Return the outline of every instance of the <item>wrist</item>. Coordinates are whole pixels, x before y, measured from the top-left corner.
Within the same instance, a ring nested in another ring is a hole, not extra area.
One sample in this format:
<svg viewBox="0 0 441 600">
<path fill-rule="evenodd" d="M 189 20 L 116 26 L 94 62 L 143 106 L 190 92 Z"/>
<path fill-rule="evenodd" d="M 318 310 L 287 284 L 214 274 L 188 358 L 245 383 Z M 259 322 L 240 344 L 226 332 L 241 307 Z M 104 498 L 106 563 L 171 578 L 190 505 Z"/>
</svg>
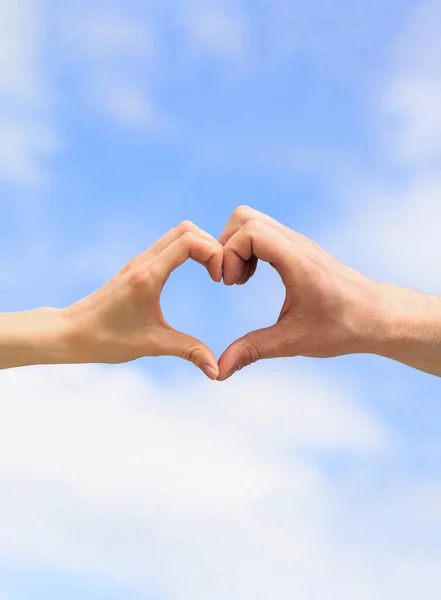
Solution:
<svg viewBox="0 0 441 600">
<path fill-rule="evenodd" d="M 366 344 L 365 351 L 408 364 L 420 369 L 439 373 L 438 359 L 434 354 L 434 348 L 441 348 L 441 298 L 387 283 L 378 283 L 376 287 L 376 299 L 370 331 Z"/>
<path fill-rule="evenodd" d="M 77 364 L 92 363 L 116 363 L 121 361 L 115 360 L 115 350 L 118 345 L 123 343 L 124 336 L 122 332 L 120 336 L 112 336 L 110 328 L 105 326 L 99 316 L 96 305 L 95 295 L 91 295 L 62 310 L 62 315 L 65 323 L 66 343 L 69 362 Z"/>
<path fill-rule="evenodd" d="M 89 307 L 86 298 L 60 311 L 63 320 L 64 342 L 66 351 L 67 361 L 72 364 L 83 364 L 88 363 L 105 362 L 99 360 L 102 353 L 97 350 L 101 347 L 101 339 L 97 332 L 93 317 L 94 309 Z"/>
<path fill-rule="evenodd" d="M 48 364 L 59 364 L 71 362 L 71 356 L 69 344 L 69 337 L 66 322 L 61 311 L 53 308 L 43 308 L 19 313 L 13 313 L 0 315 L 0 368 L 10 368 L 24 366 Z"/>
<path fill-rule="evenodd" d="M 32 364 L 69 364 L 75 362 L 71 340 L 69 325 L 68 321 L 65 319 L 63 310 L 52 308 L 41 308 L 27 313 L 29 317 L 29 332 L 30 352 L 35 353 L 35 360 Z"/>
<path fill-rule="evenodd" d="M 388 326 L 388 320 L 385 307 L 384 292 L 380 284 L 366 277 L 351 271 L 350 276 L 346 278 L 343 299 L 342 319 L 339 324 L 339 330 L 342 338 L 341 349 L 341 354 L 362 354 L 377 353 L 384 340 L 388 335 L 386 330 Z"/>
<path fill-rule="evenodd" d="M 385 283 L 368 280 L 363 286 L 357 288 L 356 298 L 352 303 L 353 309 L 350 313 L 352 318 L 350 320 L 354 343 L 357 353 L 374 354 L 385 356 L 392 351 L 392 346 L 394 346 L 402 335 L 400 321 L 403 317 L 403 313 L 399 311 L 398 304 L 403 304 L 402 299 L 398 301 L 398 292 L 401 288 Z"/>
<path fill-rule="evenodd" d="M 385 284 L 369 280 L 369 285 L 365 288 L 360 296 L 355 313 L 357 316 L 355 320 L 358 327 L 356 328 L 357 350 L 360 353 L 382 355 L 386 350 L 387 346 L 391 343 L 395 333 L 395 327 L 393 321 L 393 302 L 390 291 L 387 284 Z"/>
</svg>

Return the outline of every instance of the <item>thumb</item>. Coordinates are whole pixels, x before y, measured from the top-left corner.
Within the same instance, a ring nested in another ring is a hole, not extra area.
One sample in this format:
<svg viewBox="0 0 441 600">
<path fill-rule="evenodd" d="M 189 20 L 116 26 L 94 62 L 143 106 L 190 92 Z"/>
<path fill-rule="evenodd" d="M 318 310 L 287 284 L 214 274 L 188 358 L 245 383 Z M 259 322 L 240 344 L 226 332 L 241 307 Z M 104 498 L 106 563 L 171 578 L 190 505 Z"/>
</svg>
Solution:
<svg viewBox="0 0 441 600">
<path fill-rule="evenodd" d="M 214 380 L 218 379 L 219 371 L 217 361 L 212 351 L 204 344 L 199 340 L 176 330 L 172 328 L 167 328 L 161 334 L 161 354 L 181 358 L 193 363 L 204 372 L 209 379 Z"/>
<path fill-rule="evenodd" d="M 254 331 L 237 340 L 231 344 L 219 359 L 219 381 L 224 381 L 229 378 L 237 371 L 258 361 L 258 360 L 283 356 L 284 348 L 284 335 L 279 323 L 270 327 Z"/>
</svg>

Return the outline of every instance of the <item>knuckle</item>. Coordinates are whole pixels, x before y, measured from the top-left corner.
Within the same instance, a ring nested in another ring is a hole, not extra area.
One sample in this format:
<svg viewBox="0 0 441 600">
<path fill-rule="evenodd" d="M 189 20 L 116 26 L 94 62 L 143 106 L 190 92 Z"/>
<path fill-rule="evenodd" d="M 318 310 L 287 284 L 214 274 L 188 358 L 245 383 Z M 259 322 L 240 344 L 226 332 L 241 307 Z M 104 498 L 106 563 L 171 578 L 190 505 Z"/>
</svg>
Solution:
<svg viewBox="0 0 441 600">
<path fill-rule="evenodd" d="M 162 271 L 162 270 L 159 263 L 155 261 L 154 261 L 147 266 L 145 270 L 144 275 L 147 281 L 148 282 L 153 283 L 151 282 L 155 282 L 161 277 Z"/>
<path fill-rule="evenodd" d="M 252 208 L 246 205 L 240 205 L 234 210 L 233 215 L 235 217 L 242 221 L 245 220 L 251 216 L 254 212 Z"/>
<path fill-rule="evenodd" d="M 190 232 L 195 231 L 196 227 L 194 223 L 189 220 L 183 220 L 178 227 L 179 233 L 182 235 L 188 232 Z"/>
<path fill-rule="evenodd" d="M 232 243 L 228 243 L 224 248 L 222 253 L 223 255 L 223 262 L 225 267 L 225 264 L 229 264 L 231 257 L 235 257 L 238 255 L 237 254 L 234 247 Z"/>
<path fill-rule="evenodd" d="M 210 242 L 209 241 L 210 246 L 213 250 L 213 256 L 217 257 L 221 256 L 222 258 L 224 253 L 224 248 L 221 244 L 216 241 L 210 244 Z"/>
<path fill-rule="evenodd" d="M 182 355 L 181 355 L 183 359 L 193 363 L 194 364 L 196 364 L 198 355 L 200 350 L 199 346 L 197 345 L 190 345 L 186 347 L 182 350 Z"/>
<path fill-rule="evenodd" d="M 137 269 L 131 271 L 128 278 L 129 287 L 135 290 L 139 290 L 141 288 L 145 287 L 147 280 L 146 273 L 142 270 Z"/>
<path fill-rule="evenodd" d="M 264 225 L 261 219 L 254 217 L 250 218 L 245 225 L 247 233 L 252 234 L 258 233 L 263 230 L 262 229 Z"/>
<path fill-rule="evenodd" d="M 194 232 L 191 231 L 187 231 L 182 234 L 181 238 L 181 242 L 187 247 L 191 247 L 195 245 L 200 239 Z"/>
<path fill-rule="evenodd" d="M 134 270 L 134 268 L 136 260 L 137 259 L 133 258 L 127 264 L 123 266 L 119 273 L 122 275 L 131 274 Z"/>
<path fill-rule="evenodd" d="M 154 286 L 158 279 L 160 275 L 160 271 L 157 265 L 151 263 L 148 267 L 135 269 L 130 273 L 128 279 L 129 287 L 135 291 L 151 289 Z"/>
<path fill-rule="evenodd" d="M 260 352 L 257 347 L 253 342 L 249 341 L 248 341 L 245 348 L 247 361 L 248 361 L 246 366 L 253 364 L 260 360 L 261 356 Z"/>
</svg>

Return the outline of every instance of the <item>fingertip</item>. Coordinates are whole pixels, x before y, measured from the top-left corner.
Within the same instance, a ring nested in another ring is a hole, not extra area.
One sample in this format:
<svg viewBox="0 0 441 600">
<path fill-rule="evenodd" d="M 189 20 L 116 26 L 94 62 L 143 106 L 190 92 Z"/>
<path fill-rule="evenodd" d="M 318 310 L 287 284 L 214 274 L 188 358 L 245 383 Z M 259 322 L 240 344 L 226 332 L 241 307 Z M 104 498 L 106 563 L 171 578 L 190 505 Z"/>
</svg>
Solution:
<svg viewBox="0 0 441 600">
<path fill-rule="evenodd" d="M 216 263 L 216 280 L 219 284 L 222 281 L 224 273 L 224 255 L 223 248 L 221 245 L 219 252 Z"/>
<path fill-rule="evenodd" d="M 218 379 L 219 375 L 219 371 L 208 364 L 201 365 L 201 369 L 204 373 L 210 380 L 215 381 Z"/>
<path fill-rule="evenodd" d="M 238 277 L 235 272 L 230 269 L 226 270 L 224 270 L 223 274 L 223 278 L 224 284 L 228 286 L 232 286 L 236 284 L 238 280 Z"/>
<path fill-rule="evenodd" d="M 223 278 L 223 272 L 222 265 L 216 272 L 213 277 L 213 280 L 218 283 L 221 283 Z"/>
<path fill-rule="evenodd" d="M 239 280 L 236 283 L 236 284 L 241 286 L 246 284 L 251 278 L 252 276 L 248 269 L 248 272 L 241 276 Z"/>
<path fill-rule="evenodd" d="M 220 274 L 216 272 L 210 272 L 210 276 L 213 281 L 217 283 L 221 282 L 222 278 L 222 274 Z"/>
<path fill-rule="evenodd" d="M 218 380 L 218 381 L 223 382 L 229 379 L 239 370 L 239 366 L 237 365 L 234 366 L 224 373 L 219 375 Z"/>
<path fill-rule="evenodd" d="M 218 270 L 217 271 L 215 281 L 218 283 L 222 282 L 223 276 L 223 269 L 222 262 Z"/>
<path fill-rule="evenodd" d="M 237 361 L 234 356 L 234 352 L 233 345 L 230 345 L 223 353 L 220 357 L 218 363 L 219 374 L 218 377 L 218 381 L 222 382 L 226 380 L 233 375 L 236 370 L 238 366 Z"/>
</svg>

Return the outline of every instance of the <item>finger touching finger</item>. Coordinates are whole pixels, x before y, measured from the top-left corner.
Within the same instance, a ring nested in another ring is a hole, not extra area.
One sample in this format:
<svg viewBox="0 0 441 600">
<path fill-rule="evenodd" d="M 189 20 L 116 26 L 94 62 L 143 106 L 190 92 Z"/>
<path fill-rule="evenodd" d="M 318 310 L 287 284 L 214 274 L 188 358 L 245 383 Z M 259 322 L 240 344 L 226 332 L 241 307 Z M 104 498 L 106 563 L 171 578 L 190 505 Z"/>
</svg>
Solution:
<svg viewBox="0 0 441 600">
<path fill-rule="evenodd" d="M 254 275 L 257 269 L 258 261 L 257 257 L 253 256 L 249 260 L 245 261 L 240 278 L 236 282 L 237 285 L 243 285 L 247 283 Z"/>
<path fill-rule="evenodd" d="M 231 344 L 219 359 L 219 381 L 224 381 L 229 378 L 236 372 L 262 359 L 274 358 L 286 356 L 286 335 L 279 323 L 274 326 L 254 331 L 239 339 Z"/>
<path fill-rule="evenodd" d="M 208 241 L 216 242 L 216 238 L 215 238 L 192 222 L 188 220 L 182 222 L 177 226 L 172 229 L 153 245 L 149 250 L 150 254 L 156 256 L 166 248 L 173 242 L 180 238 L 184 233 L 193 233 L 197 234 Z"/>
<path fill-rule="evenodd" d="M 183 234 L 191 232 L 196 234 L 205 239 L 214 243 L 218 242 L 214 237 L 190 221 L 187 220 L 182 222 L 177 226 L 170 230 L 148 249 L 141 253 L 132 260 L 131 263 L 148 262 L 158 255 L 172 243 L 180 238 Z"/>
<path fill-rule="evenodd" d="M 289 239 L 293 241 L 298 234 L 269 216 L 250 207 L 246 206 L 239 206 L 233 213 L 230 218 L 227 225 L 221 235 L 219 241 L 225 246 L 233 235 L 246 224 L 250 220 L 258 220 L 273 228 L 279 233 Z M 241 285 L 245 284 L 255 273 L 258 261 L 256 257 L 252 256 L 248 260 L 244 261 L 237 259 L 235 267 L 227 267 L 227 277 L 224 281 L 226 285 L 236 284 Z M 234 276 L 229 274 L 229 271 L 234 274 Z"/>
<path fill-rule="evenodd" d="M 289 273 L 293 251 L 292 244 L 287 238 L 259 219 L 251 219 L 231 237 L 224 247 L 223 270 L 224 281 L 228 285 L 238 283 L 243 275 L 243 264 L 253 256 L 273 265 L 279 273 L 284 281 L 289 280 Z"/>
<path fill-rule="evenodd" d="M 212 380 L 216 380 L 219 374 L 219 370 L 216 358 L 213 353 L 207 346 L 197 339 L 169 327 L 162 329 L 159 338 L 159 346 L 161 355 L 168 356 L 172 356 L 184 359 L 192 363 L 204 372 L 207 377 Z"/>
<path fill-rule="evenodd" d="M 267 215 L 248 206 L 238 206 L 232 214 L 228 222 L 219 239 L 221 244 L 225 245 L 232 236 L 244 225 L 251 219 L 258 219 L 270 226 L 289 239 L 291 239 L 297 234 L 294 231 Z"/>
<path fill-rule="evenodd" d="M 164 249 L 153 261 L 152 266 L 157 265 L 163 284 L 167 280 L 170 274 L 190 258 L 204 265 L 214 281 L 220 282 L 222 278 L 223 248 L 221 244 L 215 240 L 207 239 L 194 232 L 186 232 Z"/>
</svg>

